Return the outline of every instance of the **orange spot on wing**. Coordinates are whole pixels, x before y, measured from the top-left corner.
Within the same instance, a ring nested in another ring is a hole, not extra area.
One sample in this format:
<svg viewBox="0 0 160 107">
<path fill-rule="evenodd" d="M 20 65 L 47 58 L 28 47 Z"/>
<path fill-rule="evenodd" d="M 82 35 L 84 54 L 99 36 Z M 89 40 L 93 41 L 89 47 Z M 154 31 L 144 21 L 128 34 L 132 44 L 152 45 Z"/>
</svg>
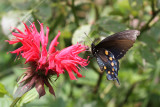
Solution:
<svg viewBox="0 0 160 107">
<path fill-rule="evenodd" d="M 109 74 L 112 72 L 108 71 L 108 75 Z"/>
<path fill-rule="evenodd" d="M 105 49 L 105 54 L 108 55 L 108 51 L 106 50 Z"/>
<path fill-rule="evenodd" d="M 113 60 L 112 57 L 108 57 L 110 58 L 108 59 L 112 61 Z"/>
<path fill-rule="evenodd" d="M 115 63 L 111 62 L 111 65 L 114 66 L 114 64 Z"/>
</svg>

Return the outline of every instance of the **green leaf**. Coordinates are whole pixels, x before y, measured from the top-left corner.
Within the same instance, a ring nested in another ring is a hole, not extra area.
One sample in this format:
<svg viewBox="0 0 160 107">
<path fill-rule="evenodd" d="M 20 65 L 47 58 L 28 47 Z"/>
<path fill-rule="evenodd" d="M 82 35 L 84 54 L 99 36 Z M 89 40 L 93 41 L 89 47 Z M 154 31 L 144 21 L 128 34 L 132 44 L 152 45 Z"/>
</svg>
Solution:
<svg viewBox="0 0 160 107">
<path fill-rule="evenodd" d="M 143 6 L 143 0 L 129 0 L 129 3 L 132 8 L 137 10 L 141 7 Z"/>
<path fill-rule="evenodd" d="M 22 97 L 17 98 L 13 101 L 12 106 L 13 106 L 17 105 L 18 107 L 23 106 L 23 105 L 32 101 L 38 96 L 38 93 L 37 93 L 35 88 L 33 88 L 33 89 L 24 94 Z"/>
<path fill-rule="evenodd" d="M 115 12 L 120 14 L 124 16 L 130 13 L 131 12 L 131 8 L 129 4 L 128 0 L 118 0 L 114 5 L 114 9 L 113 14 Z"/>
<path fill-rule="evenodd" d="M 92 6 L 89 13 L 86 15 L 88 16 L 87 19 L 88 23 L 92 23 L 95 22 L 96 18 L 96 14 L 95 11 L 94 6 Z"/>
<path fill-rule="evenodd" d="M 125 30 L 127 28 L 126 25 L 123 24 L 114 20 L 108 19 L 106 18 L 108 17 L 105 17 L 103 18 L 98 21 L 98 25 L 105 31 L 108 31 L 117 32 Z"/>
<path fill-rule="evenodd" d="M 66 102 L 61 98 L 57 98 L 56 100 L 52 101 L 54 100 L 52 99 L 49 100 L 53 100 L 51 101 L 50 101 L 49 105 L 52 107 L 65 107 L 66 106 Z"/>
<path fill-rule="evenodd" d="M 0 97 L 2 97 L 6 94 L 8 93 L 3 84 L 0 83 Z"/>
<path fill-rule="evenodd" d="M 18 98 L 22 97 L 25 93 L 32 89 L 32 87 L 29 87 L 23 83 L 19 83 L 19 85 L 16 90 L 13 96 L 14 98 Z"/>
<path fill-rule="evenodd" d="M 29 8 L 30 8 L 31 5 L 36 4 L 35 2 L 37 1 L 27 0 L 28 1 L 20 0 L 16 0 L 12 1 L 14 0 L 9 0 L 9 1 L 14 8 L 21 10 L 25 10 Z"/>
<path fill-rule="evenodd" d="M 77 82 L 76 83 L 80 84 L 84 84 L 94 86 L 96 83 L 97 78 L 98 80 L 98 76 L 96 72 L 91 69 L 88 69 L 87 72 L 83 71 L 82 72 L 86 74 L 82 74 L 86 76 L 83 78 L 79 78 Z"/>
<path fill-rule="evenodd" d="M 82 43 L 88 43 L 86 42 L 87 36 L 85 36 L 88 35 L 91 30 L 91 25 L 83 25 L 77 29 L 74 33 L 72 39 L 72 44 L 77 44 L 77 42 L 80 43 L 84 44 Z M 86 35 L 84 34 L 86 33 Z"/>
<path fill-rule="evenodd" d="M 37 11 L 34 12 L 34 13 L 37 17 L 39 19 L 44 21 L 49 18 L 52 17 L 52 10 L 50 9 L 52 9 L 47 2 L 42 2 L 46 0 L 43 0 L 41 1 L 37 4 L 41 6 L 37 7 Z"/>
<path fill-rule="evenodd" d="M 9 98 L 7 97 L 9 96 L 4 96 L 2 99 L 0 96 L 0 107 L 10 107 L 10 105 L 12 102 L 10 101 L 13 101 Z"/>
<path fill-rule="evenodd" d="M 22 107 L 23 104 L 28 103 L 35 99 L 37 96 L 38 98 L 38 94 L 35 88 L 34 88 L 28 92 L 23 96 L 21 98 L 19 102 L 18 101 L 19 105 L 21 105 Z"/>
<path fill-rule="evenodd" d="M 13 27 L 15 27 L 23 31 L 24 26 L 22 22 L 21 21 L 25 22 L 29 20 L 31 21 L 30 18 L 32 17 L 30 13 L 32 11 L 11 11 L 9 12 L 4 15 L 3 16 L 1 22 L 2 26 L 2 30 L 5 35 L 10 39 L 13 39 L 16 38 L 12 35 L 11 34 L 10 28 L 12 30 L 14 30 Z"/>
<path fill-rule="evenodd" d="M 157 1 L 156 5 L 157 3 L 157 8 L 159 8 L 160 10 L 160 0 L 157 0 Z"/>
<path fill-rule="evenodd" d="M 8 1 L 2 0 L 4 1 L 1 0 L 0 7 L 0 12 L 2 16 L 2 13 L 9 12 L 7 11 L 12 10 L 12 8 L 11 3 L 7 0 Z"/>
<path fill-rule="evenodd" d="M 112 98 L 107 105 L 109 107 L 115 107 L 115 102 L 116 104 L 115 99 Z"/>
<path fill-rule="evenodd" d="M 153 36 L 143 35 L 140 37 L 140 40 L 146 43 L 146 46 L 147 44 L 149 48 L 156 48 L 158 46 L 158 42 L 157 41 Z"/>
<path fill-rule="evenodd" d="M 94 30 L 94 31 L 89 34 L 90 37 L 99 38 L 100 37 L 105 37 L 109 36 L 109 34 L 105 32 L 101 31 Z M 103 39 L 105 38 L 101 38 Z"/>
<path fill-rule="evenodd" d="M 152 27 L 151 28 L 151 29 L 147 31 L 147 35 L 152 37 L 153 38 L 157 40 L 160 39 L 160 35 L 159 37 L 160 33 L 160 29 L 159 31 L 160 26 L 160 22 L 156 22 L 156 24 Z"/>
<path fill-rule="evenodd" d="M 146 46 L 145 46 L 141 48 L 140 51 L 141 54 L 144 59 L 149 63 L 153 65 L 155 65 L 156 59 L 157 58 L 153 55 L 152 50 L 151 50 Z"/>
</svg>

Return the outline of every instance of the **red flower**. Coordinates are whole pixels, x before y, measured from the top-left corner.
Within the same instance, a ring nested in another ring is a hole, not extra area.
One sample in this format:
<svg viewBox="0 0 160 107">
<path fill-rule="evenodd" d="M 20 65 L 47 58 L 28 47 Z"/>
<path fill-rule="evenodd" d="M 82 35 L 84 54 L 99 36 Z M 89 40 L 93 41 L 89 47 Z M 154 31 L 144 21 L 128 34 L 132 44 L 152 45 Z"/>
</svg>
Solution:
<svg viewBox="0 0 160 107">
<path fill-rule="evenodd" d="M 67 71 L 69 75 L 71 80 L 76 80 L 76 78 L 73 73 L 73 72 L 77 74 L 78 78 L 83 76 L 79 73 L 78 69 L 81 69 L 77 66 L 79 65 L 83 67 L 88 65 L 88 59 L 84 59 L 78 56 L 78 54 L 86 50 L 86 46 L 79 44 L 73 45 L 64 49 L 60 51 L 55 49 L 58 44 L 57 40 L 60 35 L 60 30 L 57 35 L 52 41 L 49 47 L 49 48 L 48 52 L 46 48 L 48 44 L 49 27 L 46 27 L 46 35 L 44 35 L 44 31 L 42 22 L 40 25 L 40 34 L 37 30 L 34 23 L 32 23 L 29 28 L 25 23 L 23 23 L 25 27 L 23 32 L 16 28 L 15 28 L 19 33 L 12 32 L 12 34 L 17 38 L 14 40 L 9 41 L 8 40 L 9 44 L 14 44 L 19 42 L 23 44 L 22 45 L 21 47 L 11 52 L 12 53 L 16 53 L 26 59 L 25 63 L 29 63 L 30 65 L 29 69 L 24 73 L 25 75 L 21 81 L 20 83 L 20 87 L 18 88 L 15 96 L 18 97 L 22 95 L 26 92 L 28 91 L 35 86 L 37 91 L 38 92 L 40 97 L 44 95 L 45 95 L 44 84 L 48 87 L 51 94 L 55 95 L 54 91 L 52 87 L 49 82 L 50 82 L 50 77 L 53 75 L 57 75 L 57 77 L 61 74 L 65 72 L 65 70 Z M 23 91 L 19 95 L 20 92 L 18 91 Z M 24 91 L 22 90 L 27 89 Z"/>
</svg>

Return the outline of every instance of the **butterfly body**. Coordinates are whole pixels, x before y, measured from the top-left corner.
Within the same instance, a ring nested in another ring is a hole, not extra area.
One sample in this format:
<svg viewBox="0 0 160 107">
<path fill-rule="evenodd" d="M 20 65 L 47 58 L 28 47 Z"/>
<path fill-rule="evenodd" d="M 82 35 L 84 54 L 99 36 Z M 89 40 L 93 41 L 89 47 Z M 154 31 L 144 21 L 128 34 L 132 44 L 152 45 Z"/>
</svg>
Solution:
<svg viewBox="0 0 160 107">
<path fill-rule="evenodd" d="M 121 32 L 117 33 L 105 38 L 105 39 L 101 41 L 98 45 L 94 45 L 94 43 L 91 44 L 91 50 L 94 57 L 96 57 L 98 64 L 101 70 L 101 71 L 105 71 L 107 74 L 107 79 L 110 80 L 116 80 L 119 84 L 118 76 L 119 64 L 118 60 L 124 56 L 124 55 L 128 50 L 128 49 L 132 47 L 137 37 L 140 33 L 139 31 L 135 30 L 128 30 Z"/>
</svg>

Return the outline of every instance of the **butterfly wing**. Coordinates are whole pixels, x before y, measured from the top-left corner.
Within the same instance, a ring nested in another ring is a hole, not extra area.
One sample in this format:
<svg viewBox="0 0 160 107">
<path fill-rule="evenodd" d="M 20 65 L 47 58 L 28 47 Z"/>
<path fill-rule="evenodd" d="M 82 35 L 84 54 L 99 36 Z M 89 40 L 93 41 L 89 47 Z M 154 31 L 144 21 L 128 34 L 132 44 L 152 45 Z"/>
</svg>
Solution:
<svg viewBox="0 0 160 107">
<path fill-rule="evenodd" d="M 97 48 L 95 55 L 96 58 L 99 66 L 101 70 L 101 71 L 105 71 L 107 74 L 107 79 L 110 80 L 115 80 L 120 84 L 117 75 L 118 77 L 119 63 L 117 59 L 115 59 L 114 55 L 110 52 L 102 48 L 98 49 Z"/>
<path fill-rule="evenodd" d="M 132 47 L 137 37 L 140 33 L 138 30 L 127 30 L 125 31 L 121 31 L 123 32 L 116 33 L 108 37 L 103 40 L 97 45 L 93 48 L 104 48 L 114 54 L 115 58 L 118 59 L 122 58 L 128 50 L 129 49 Z"/>
</svg>

